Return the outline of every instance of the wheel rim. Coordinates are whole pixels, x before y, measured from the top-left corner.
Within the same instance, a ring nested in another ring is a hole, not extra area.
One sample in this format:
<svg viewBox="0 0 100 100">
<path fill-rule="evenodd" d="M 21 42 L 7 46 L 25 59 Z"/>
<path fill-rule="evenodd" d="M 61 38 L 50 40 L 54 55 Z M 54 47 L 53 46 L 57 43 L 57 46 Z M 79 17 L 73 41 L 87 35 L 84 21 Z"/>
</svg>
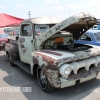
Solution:
<svg viewBox="0 0 100 100">
<path fill-rule="evenodd" d="M 38 81 L 40 85 L 40 86 L 44 91 L 47 87 L 47 81 L 46 77 L 44 73 L 41 69 L 42 68 L 38 68 L 38 76 L 37 74 Z"/>
</svg>

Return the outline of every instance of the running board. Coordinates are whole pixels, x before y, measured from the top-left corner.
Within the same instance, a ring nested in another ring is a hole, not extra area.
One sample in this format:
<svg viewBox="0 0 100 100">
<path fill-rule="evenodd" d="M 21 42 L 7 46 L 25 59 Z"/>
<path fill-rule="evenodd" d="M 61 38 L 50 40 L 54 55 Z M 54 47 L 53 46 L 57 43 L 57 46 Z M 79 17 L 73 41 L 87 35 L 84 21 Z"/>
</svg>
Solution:
<svg viewBox="0 0 100 100">
<path fill-rule="evenodd" d="M 29 74 L 31 74 L 31 69 L 29 65 L 23 63 L 19 60 L 17 60 L 13 62 L 22 69 Z"/>
</svg>

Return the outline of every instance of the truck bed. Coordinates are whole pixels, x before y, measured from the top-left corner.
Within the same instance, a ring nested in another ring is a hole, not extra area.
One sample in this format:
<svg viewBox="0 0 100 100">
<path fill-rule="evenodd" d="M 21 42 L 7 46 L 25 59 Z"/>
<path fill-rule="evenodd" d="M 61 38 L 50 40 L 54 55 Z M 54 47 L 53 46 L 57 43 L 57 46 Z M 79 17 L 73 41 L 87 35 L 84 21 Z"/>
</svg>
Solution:
<svg viewBox="0 0 100 100">
<path fill-rule="evenodd" d="M 18 44 L 18 39 L 17 41 L 16 36 L 9 36 L 8 39 L 9 42 L 12 43 Z"/>
</svg>

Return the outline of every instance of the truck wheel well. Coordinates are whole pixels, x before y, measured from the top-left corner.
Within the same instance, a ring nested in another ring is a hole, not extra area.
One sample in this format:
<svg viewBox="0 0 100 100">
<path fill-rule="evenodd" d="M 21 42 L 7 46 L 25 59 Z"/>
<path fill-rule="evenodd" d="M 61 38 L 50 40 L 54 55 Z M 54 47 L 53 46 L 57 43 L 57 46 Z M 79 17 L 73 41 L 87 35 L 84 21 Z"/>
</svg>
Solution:
<svg viewBox="0 0 100 100">
<path fill-rule="evenodd" d="M 33 68 L 33 74 L 36 78 L 37 76 L 37 68 L 39 67 L 36 63 Z"/>
</svg>

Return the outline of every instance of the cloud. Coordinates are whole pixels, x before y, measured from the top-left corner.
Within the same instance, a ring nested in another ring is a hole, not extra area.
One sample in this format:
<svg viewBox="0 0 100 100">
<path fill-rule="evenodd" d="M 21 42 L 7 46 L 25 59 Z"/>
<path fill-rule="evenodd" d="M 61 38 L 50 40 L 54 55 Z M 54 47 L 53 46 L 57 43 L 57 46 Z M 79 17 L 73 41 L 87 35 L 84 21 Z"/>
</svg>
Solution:
<svg viewBox="0 0 100 100">
<path fill-rule="evenodd" d="M 25 4 L 16 4 L 15 6 L 19 8 L 19 7 L 23 7 L 27 5 Z"/>
<path fill-rule="evenodd" d="M 58 0 L 46 0 L 46 3 L 60 3 L 60 1 Z"/>
<path fill-rule="evenodd" d="M 0 6 L 0 10 L 1 9 L 7 8 L 4 6 Z"/>
<path fill-rule="evenodd" d="M 82 5 L 77 5 L 69 4 L 66 6 L 72 9 L 82 8 Z"/>
<path fill-rule="evenodd" d="M 53 10 L 61 10 L 65 9 L 61 6 L 55 6 L 50 8 Z"/>
<path fill-rule="evenodd" d="M 100 5 L 100 1 L 98 0 L 92 0 L 89 5 L 91 7 L 97 6 Z"/>
</svg>

